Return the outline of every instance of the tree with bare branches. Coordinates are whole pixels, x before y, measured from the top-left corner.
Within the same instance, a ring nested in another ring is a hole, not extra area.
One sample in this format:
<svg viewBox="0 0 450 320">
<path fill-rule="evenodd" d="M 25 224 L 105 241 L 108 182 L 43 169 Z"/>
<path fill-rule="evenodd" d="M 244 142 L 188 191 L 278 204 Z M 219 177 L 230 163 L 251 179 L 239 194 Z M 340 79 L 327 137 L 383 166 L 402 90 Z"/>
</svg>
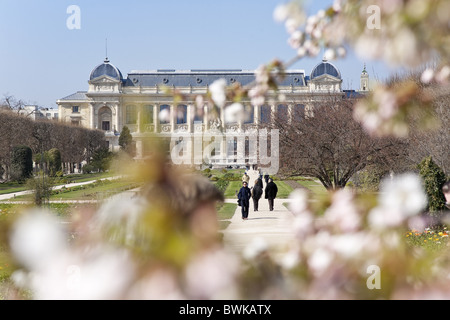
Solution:
<svg viewBox="0 0 450 320">
<path fill-rule="evenodd" d="M 274 126 L 280 130 L 280 168 L 283 173 L 289 175 L 302 175 L 317 178 L 328 189 L 337 189 L 344 188 L 353 175 L 368 166 L 376 164 L 383 167 L 386 171 L 394 169 L 398 160 L 406 158 L 406 142 L 396 138 L 380 138 L 370 137 L 359 123 L 353 119 L 353 108 L 355 103 L 355 99 L 346 99 L 331 97 L 319 102 L 306 114 L 303 109 L 295 108 L 290 116 L 292 120 L 286 123 L 286 117 L 275 117 Z"/>
</svg>

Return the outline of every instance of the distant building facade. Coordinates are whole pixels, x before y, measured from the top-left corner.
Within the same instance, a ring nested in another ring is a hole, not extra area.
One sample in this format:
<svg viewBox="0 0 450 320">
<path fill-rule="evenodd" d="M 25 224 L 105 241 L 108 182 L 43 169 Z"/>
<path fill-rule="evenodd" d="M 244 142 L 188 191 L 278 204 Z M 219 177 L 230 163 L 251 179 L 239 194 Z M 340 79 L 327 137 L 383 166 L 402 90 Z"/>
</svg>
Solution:
<svg viewBox="0 0 450 320">
<path fill-rule="evenodd" d="M 78 91 L 56 101 L 59 111 L 59 120 L 89 128 L 103 130 L 112 150 L 118 149 L 118 139 L 123 127 L 128 126 L 136 144 L 136 158 L 144 158 L 146 153 L 142 142 L 149 137 L 163 137 L 170 138 L 174 133 L 203 134 L 216 130 L 219 126 L 222 132 L 245 132 L 249 130 L 258 130 L 260 124 L 270 122 L 276 112 L 286 112 L 289 116 L 295 108 L 310 109 L 315 102 L 331 94 L 340 97 L 345 96 L 342 86 L 341 72 L 331 63 L 324 60 L 316 66 L 308 76 L 304 70 L 287 70 L 285 78 L 278 84 L 278 93 L 283 95 L 283 101 L 276 101 L 277 94 L 274 99 L 268 99 L 271 103 L 261 106 L 252 106 L 250 101 L 241 101 L 250 117 L 233 122 L 226 122 L 223 111 L 215 122 L 208 115 L 209 109 L 205 106 L 202 113 L 197 113 L 195 96 L 207 94 L 210 85 L 215 81 L 222 78 L 230 85 L 237 82 L 244 86 L 255 80 L 254 71 L 236 70 L 175 70 L 131 71 L 125 79 L 120 70 L 106 58 L 103 63 L 93 69 L 89 78 L 87 91 Z M 176 89 L 187 100 L 174 102 L 173 96 L 167 93 L 166 87 Z M 224 143 L 217 154 L 226 152 Z M 160 114 L 169 114 L 167 118 L 161 117 Z M 368 85 L 362 89 L 368 90 Z"/>
<path fill-rule="evenodd" d="M 59 111 L 58 109 L 50 108 L 41 108 L 35 105 L 27 105 L 23 107 L 18 111 L 19 114 L 27 117 L 34 120 L 44 119 L 53 120 L 58 120 Z"/>
</svg>

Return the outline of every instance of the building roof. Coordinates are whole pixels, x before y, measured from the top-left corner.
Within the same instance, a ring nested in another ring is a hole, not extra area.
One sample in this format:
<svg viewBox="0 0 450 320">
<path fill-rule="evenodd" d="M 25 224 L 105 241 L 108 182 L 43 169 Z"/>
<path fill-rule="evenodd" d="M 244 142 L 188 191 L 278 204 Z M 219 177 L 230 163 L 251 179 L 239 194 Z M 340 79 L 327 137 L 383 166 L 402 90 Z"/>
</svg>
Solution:
<svg viewBox="0 0 450 320">
<path fill-rule="evenodd" d="M 119 69 L 117 68 L 109 62 L 108 58 L 104 59 L 104 63 L 99 65 L 93 69 L 90 75 L 90 80 L 92 80 L 105 75 L 117 80 L 121 81 L 123 77 Z"/>
<path fill-rule="evenodd" d="M 87 98 L 86 93 L 88 92 L 84 91 L 79 91 L 77 92 L 60 99 L 61 100 L 71 100 L 69 101 L 78 100 L 86 100 Z"/>
<path fill-rule="evenodd" d="M 208 86 L 218 79 L 222 78 L 226 79 L 228 85 L 237 82 L 244 86 L 255 80 L 255 76 L 254 71 L 248 71 L 237 69 L 203 69 L 183 70 L 161 69 L 152 71 L 131 71 L 124 83 L 125 86 L 142 86 L 146 87 L 159 85 L 174 86 L 190 86 L 195 87 L 204 86 Z M 278 84 L 284 86 L 306 86 L 304 70 L 292 70 L 286 72 L 286 77 Z"/>
<path fill-rule="evenodd" d="M 315 66 L 312 71 L 310 76 L 311 80 L 320 76 L 327 74 L 337 78 L 341 79 L 341 75 L 339 70 L 332 64 L 325 59 L 323 59 L 322 62 Z"/>
<path fill-rule="evenodd" d="M 347 98 L 351 99 L 352 98 L 361 98 L 365 96 L 366 96 L 366 92 L 358 91 L 351 89 L 353 90 L 343 90 L 344 93 L 344 97 Z"/>
</svg>

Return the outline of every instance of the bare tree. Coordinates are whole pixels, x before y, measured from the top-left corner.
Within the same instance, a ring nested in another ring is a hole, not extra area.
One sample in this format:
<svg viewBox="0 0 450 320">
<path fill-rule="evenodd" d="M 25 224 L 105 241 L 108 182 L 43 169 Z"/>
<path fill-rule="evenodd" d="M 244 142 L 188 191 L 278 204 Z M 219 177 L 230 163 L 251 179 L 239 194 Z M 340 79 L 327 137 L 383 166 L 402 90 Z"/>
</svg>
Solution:
<svg viewBox="0 0 450 320">
<path fill-rule="evenodd" d="M 28 104 L 24 101 L 20 99 L 15 98 L 13 95 L 8 94 L 4 94 L 3 98 L 0 102 L 0 109 L 9 110 L 14 111 L 18 113 L 21 109 L 23 109 L 25 105 L 27 105 Z"/>
<path fill-rule="evenodd" d="M 285 116 L 275 118 L 274 124 L 280 131 L 280 165 L 282 172 L 288 175 L 303 175 L 317 178 L 328 189 L 334 189 L 343 188 L 354 174 L 369 165 L 377 164 L 387 169 L 394 169 L 397 160 L 406 158 L 406 142 L 391 138 L 372 138 L 364 130 L 360 124 L 353 119 L 353 111 L 354 99 L 345 99 L 330 96 L 329 99 L 318 101 L 314 107 L 306 113 L 300 108 L 294 108 L 290 116 L 291 120 L 287 121 Z"/>
<path fill-rule="evenodd" d="M 450 174 L 450 107 L 450 88 L 437 88 L 430 86 L 427 91 L 433 101 L 432 115 L 432 119 L 435 119 L 439 122 L 431 129 L 417 125 L 417 120 L 411 122 L 410 147 L 409 156 L 412 161 L 417 164 L 421 162 L 425 157 L 431 156 L 433 160 L 444 172 L 448 177 Z"/>
</svg>

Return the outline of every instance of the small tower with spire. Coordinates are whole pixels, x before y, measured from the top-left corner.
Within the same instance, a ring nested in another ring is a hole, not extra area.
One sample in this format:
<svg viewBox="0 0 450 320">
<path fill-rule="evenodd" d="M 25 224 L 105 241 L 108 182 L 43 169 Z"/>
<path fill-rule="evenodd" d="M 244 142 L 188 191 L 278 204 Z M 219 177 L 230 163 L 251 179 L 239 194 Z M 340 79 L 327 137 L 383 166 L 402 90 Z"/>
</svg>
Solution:
<svg viewBox="0 0 450 320">
<path fill-rule="evenodd" d="M 360 79 L 360 91 L 366 92 L 369 91 L 369 76 L 366 70 L 366 65 L 364 62 L 364 68 L 361 74 Z"/>
</svg>

